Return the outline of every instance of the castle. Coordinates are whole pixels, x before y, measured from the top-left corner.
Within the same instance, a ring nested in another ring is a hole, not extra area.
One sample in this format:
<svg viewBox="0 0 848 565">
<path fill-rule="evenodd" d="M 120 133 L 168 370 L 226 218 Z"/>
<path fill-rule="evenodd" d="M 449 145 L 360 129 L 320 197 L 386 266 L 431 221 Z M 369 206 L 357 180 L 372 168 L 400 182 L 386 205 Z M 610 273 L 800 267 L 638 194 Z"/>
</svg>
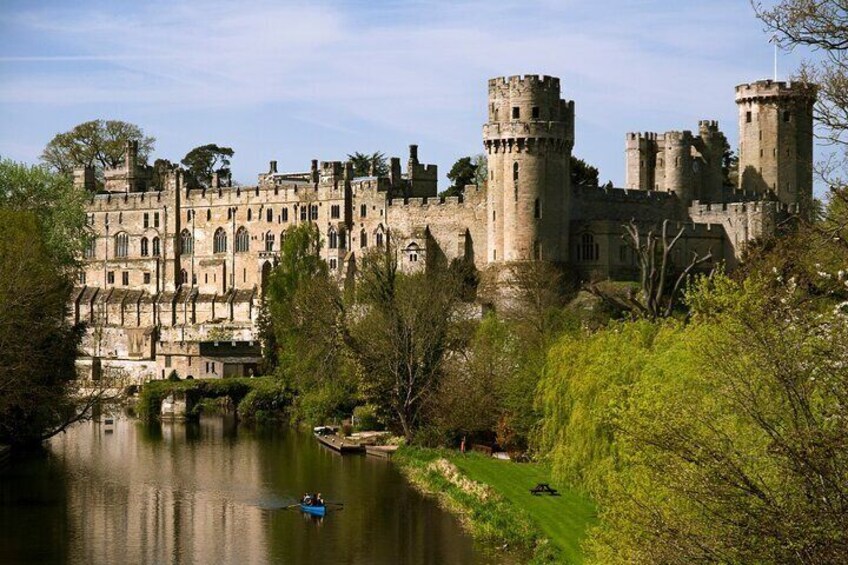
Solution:
<svg viewBox="0 0 848 565">
<path fill-rule="evenodd" d="M 626 188 L 572 187 L 570 165 L 574 141 L 575 102 L 561 99 L 559 78 L 530 75 L 489 80 L 488 122 L 483 127 L 483 142 L 488 161 L 488 179 L 484 186 L 468 185 L 460 198 L 437 196 L 437 166 L 420 163 L 417 146 L 411 145 L 404 171 L 399 158 L 391 158 L 387 176 L 354 177 L 351 163 L 312 161 L 309 171 L 280 173 L 274 160 L 253 186 L 231 186 L 215 174 L 209 188 L 191 188 L 183 171 L 175 167 L 155 187 L 152 168 L 138 163 L 136 144 L 128 143 L 124 166 L 105 172 L 105 191 L 93 196 L 87 210 L 89 226 L 96 236 L 87 252 L 72 299 L 72 317 L 88 323 L 79 372 L 96 377 L 105 372 L 121 372 L 137 380 L 164 378 L 174 370 L 182 377 L 208 378 L 255 374 L 261 355 L 255 331 L 260 299 L 288 229 L 306 221 L 316 224 L 323 237 L 321 255 L 340 282 L 354 277 L 363 252 L 392 243 L 404 271 L 415 271 L 438 259 L 465 258 L 483 272 L 530 259 L 570 264 L 585 277 L 634 278 L 639 270 L 634 255 L 621 238 L 623 224 L 632 219 L 646 226 L 668 221 L 685 232 L 674 257 L 681 262 L 694 252 L 734 266 L 748 241 L 773 232 L 779 219 L 812 199 L 812 108 L 816 92 L 804 85 L 766 80 L 736 87 L 740 136 L 738 185 L 726 187 L 721 163 L 727 144 L 715 121 L 701 121 L 697 130 L 626 134 Z M 94 188 L 94 170 L 77 169 L 74 182 Z"/>
</svg>

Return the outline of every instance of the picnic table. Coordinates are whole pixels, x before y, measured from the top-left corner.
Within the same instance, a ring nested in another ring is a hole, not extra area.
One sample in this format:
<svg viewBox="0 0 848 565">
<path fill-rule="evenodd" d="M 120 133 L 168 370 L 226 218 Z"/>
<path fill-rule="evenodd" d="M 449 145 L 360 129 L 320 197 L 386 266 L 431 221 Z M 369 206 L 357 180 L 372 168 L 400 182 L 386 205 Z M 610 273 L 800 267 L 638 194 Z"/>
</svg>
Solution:
<svg viewBox="0 0 848 565">
<path fill-rule="evenodd" d="M 557 490 L 550 487 L 549 483 L 538 483 L 534 488 L 530 489 L 530 493 L 535 496 L 541 494 L 546 493 L 555 496 L 559 494 Z"/>
</svg>

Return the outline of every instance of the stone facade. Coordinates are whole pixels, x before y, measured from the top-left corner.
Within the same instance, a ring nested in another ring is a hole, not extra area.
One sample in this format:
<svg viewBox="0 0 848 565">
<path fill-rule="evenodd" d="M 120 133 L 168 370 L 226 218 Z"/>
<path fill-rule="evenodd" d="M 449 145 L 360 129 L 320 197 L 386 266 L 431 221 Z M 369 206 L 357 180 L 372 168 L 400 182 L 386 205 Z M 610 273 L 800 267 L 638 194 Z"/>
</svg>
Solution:
<svg viewBox="0 0 848 565">
<path fill-rule="evenodd" d="M 72 300 L 73 318 L 89 323 L 80 368 L 85 373 L 123 372 L 139 380 L 164 377 L 175 369 L 181 376 L 205 377 L 253 374 L 259 359 L 255 329 L 262 292 L 288 230 L 306 221 L 317 225 L 324 241 L 321 254 L 340 284 L 355 278 L 358 260 L 367 250 L 392 244 L 405 271 L 415 271 L 436 260 L 468 259 L 481 271 L 498 269 L 515 261 L 540 260 L 570 264 L 584 276 L 634 278 L 638 265 L 621 237 L 623 224 L 632 219 L 648 227 L 669 220 L 686 234 L 674 257 L 682 264 L 692 252 L 707 253 L 733 267 L 748 241 L 772 232 L 778 220 L 812 195 L 811 91 L 792 85 L 767 81 L 736 87 L 740 114 L 740 187 L 722 186 L 721 161 L 727 142 L 715 121 L 700 121 L 697 136 L 688 131 L 626 135 L 626 189 L 570 186 L 570 158 L 574 141 L 574 102 L 561 99 L 559 78 L 529 75 L 489 80 L 488 122 L 482 127 L 489 174 L 486 186 L 467 186 L 462 197 L 440 198 L 437 193 L 437 167 L 419 163 L 418 147 L 411 144 L 405 171 L 399 158 L 391 158 L 387 176 L 354 177 L 351 163 L 313 161 L 308 171 L 280 173 L 274 160 L 253 186 L 232 186 L 215 176 L 209 188 L 191 187 L 179 167 L 160 176 L 162 186 L 153 186 L 152 168 L 137 163 L 137 145 L 128 144 L 124 167 L 105 172 L 105 192 L 93 196 L 88 208 L 88 223 L 96 237 L 86 256 Z M 93 186 L 93 170 L 76 171 L 76 183 Z"/>
</svg>

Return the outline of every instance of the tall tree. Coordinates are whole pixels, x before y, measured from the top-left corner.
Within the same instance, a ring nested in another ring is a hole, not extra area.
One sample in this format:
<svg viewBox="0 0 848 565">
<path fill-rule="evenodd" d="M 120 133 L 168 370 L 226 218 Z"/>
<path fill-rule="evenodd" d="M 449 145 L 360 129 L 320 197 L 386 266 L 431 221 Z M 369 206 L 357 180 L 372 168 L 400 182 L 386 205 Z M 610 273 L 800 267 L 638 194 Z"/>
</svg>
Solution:
<svg viewBox="0 0 848 565">
<path fill-rule="evenodd" d="M 385 176 L 389 174 L 389 169 L 386 157 L 383 152 L 376 152 L 369 154 L 358 152 L 352 154 L 348 154 L 348 158 L 352 163 L 354 176 L 361 177 L 374 175 L 377 176 Z"/>
<path fill-rule="evenodd" d="M 580 186 L 597 187 L 599 183 L 599 172 L 597 168 L 589 164 L 585 161 L 572 155 L 570 159 L 571 179 L 572 186 Z"/>
<path fill-rule="evenodd" d="M 383 417 L 393 429 L 412 441 L 422 423 L 424 411 L 434 399 L 443 375 L 445 356 L 456 347 L 456 311 L 461 293 L 459 284 L 447 269 L 435 267 L 425 272 L 408 275 L 399 272 L 394 249 L 374 251 L 363 260 L 361 279 L 358 283 L 357 315 L 350 315 L 345 338 L 361 371 L 361 392 L 365 400 L 384 409 Z"/>
<path fill-rule="evenodd" d="M 144 134 L 143 130 L 137 125 L 117 120 L 107 120 L 97 119 L 79 124 L 69 131 L 57 134 L 46 146 L 41 155 L 42 161 L 55 171 L 64 174 L 70 174 L 75 167 L 89 166 L 97 169 L 98 178 L 102 178 L 102 169 L 118 167 L 123 163 L 127 141 L 137 141 L 139 146 L 138 153 L 139 164 L 145 164 L 154 148 L 155 138 Z"/>
<path fill-rule="evenodd" d="M 191 175 L 198 184 L 206 187 L 210 186 L 213 173 L 218 173 L 225 176 L 230 174 L 230 160 L 234 154 L 234 149 L 227 147 L 219 146 L 215 144 L 208 144 L 196 147 L 187 153 L 181 161 Z"/>
</svg>

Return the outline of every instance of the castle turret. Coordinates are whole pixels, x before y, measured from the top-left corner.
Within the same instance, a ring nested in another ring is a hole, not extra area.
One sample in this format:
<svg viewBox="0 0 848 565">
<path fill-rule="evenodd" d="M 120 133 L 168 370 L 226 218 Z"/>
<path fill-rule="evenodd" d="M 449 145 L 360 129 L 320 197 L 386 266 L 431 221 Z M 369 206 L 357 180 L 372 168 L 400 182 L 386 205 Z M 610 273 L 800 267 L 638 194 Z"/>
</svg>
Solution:
<svg viewBox="0 0 848 565">
<path fill-rule="evenodd" d="M 683 131 L 669 131 L 664 134 L 664 186 L 666 191 L 675 192 L 682 201 L 687 204 L 694 199 L 694 176 L 692 154 L 693 137 L 689 130 Z"/>
<path fill-rule="evenodd" d="M 529 75 L 496 78 L 489 81 L 489 119 L 483 130 L 484 144 L 488 157 L 489 180 L 488 223 L 489 262 L 541 259 L 549 261 L 566 261 L 568 257 L 568 244 L 570 185 L 570 157 L 574 139 L 574 102 L 560 99 L 560 81 L 555 77 Z"/>
<path fill-rule="evenodd" d="M 659 188 L 656 177 L 656 168 L 658 147 L 657 146 L 657 134 L 652 132 L 638 133 L 631 132 L 626 134 L 626 172 L 625 187 L 629 189 L 654 190 Z"/>
<path fill-rule="evenodd" d="M 728 146 L 725 136 L 719 129 L 717 120 L 700 120 L 699 125 L 699 138 L 695 146 L 702 157 L 697 161 L 697 167 L 703 167 L 702 171 L 695 171 L 699 181 L 697 198 L 702 201 L 713 202 L 718 202 L 722 200 L 724 192 L 723 188 L 724 180 L 722 168 L 724 153 Z"/>
<path fill-rule="evenodd" d="M 772 193 L 784 204 L 808 203 L 812 197 L 812 158 L 813 146 L 812 113 L 816 95 L 816 87 L 805 84 L 763 80 L 752 83 L 736 86 L 736 101 L 739 112 L 739 188 L 761 194 Z"/>
</svg>

